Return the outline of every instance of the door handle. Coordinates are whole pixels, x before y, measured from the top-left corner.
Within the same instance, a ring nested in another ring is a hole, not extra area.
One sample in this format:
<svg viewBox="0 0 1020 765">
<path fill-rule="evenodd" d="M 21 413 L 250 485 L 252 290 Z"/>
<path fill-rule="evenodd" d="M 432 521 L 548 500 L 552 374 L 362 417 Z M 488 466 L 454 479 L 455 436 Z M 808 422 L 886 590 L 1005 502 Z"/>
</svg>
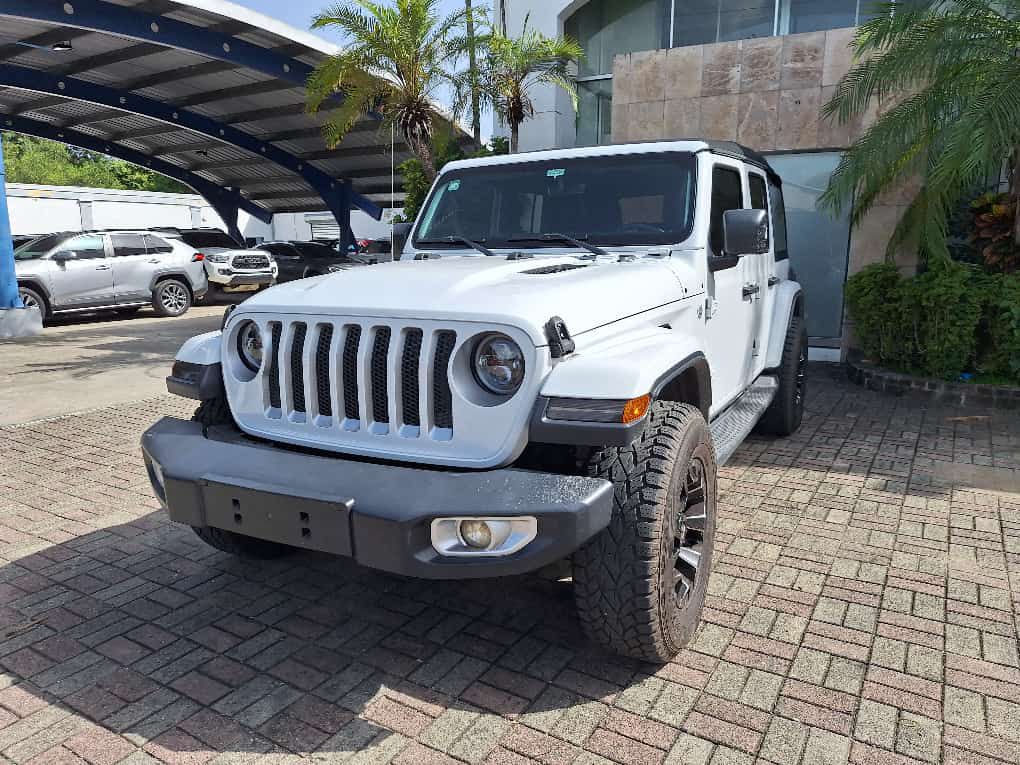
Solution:
<svg viewBox="0 0 1020 765">
<path fill-rule="evenodd" d="M 742 297 L 745 298 L 751 297 L 760 292 L 760 288 L 758 284 L 746 284 L 742 289 Z"/>
<path fill-rule="evenodd" d="M 100 265 L 95 268 L 95 270 L 100 271 L 112 270 L 110 265 Z"/>
<path fill-rule="evenodd" d="M 147 261 L 150 264 L 159 264 L 161 261 L 158 259 L 151 259 Z"/>
</svg>

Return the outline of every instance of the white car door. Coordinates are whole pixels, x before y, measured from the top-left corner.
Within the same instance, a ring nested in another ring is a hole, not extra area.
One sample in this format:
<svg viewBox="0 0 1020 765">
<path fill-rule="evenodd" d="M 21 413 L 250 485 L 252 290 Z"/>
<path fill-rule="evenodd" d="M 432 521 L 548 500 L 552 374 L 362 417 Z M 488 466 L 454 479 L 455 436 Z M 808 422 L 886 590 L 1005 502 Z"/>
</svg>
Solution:
<svg viewBox="0 0 1020 765">
<path fill-rule="evenodd" d="M 110 235 L 113 254 L 113 269 L 116 299 L 118 303 L 129 304 L 151 299 L 150 287 L 153 274 L 156 270 L 160 261 L 157 256 L 148 254 L 142 233 L 114 233 Z"/>
<path fill-rule="evenodd" d="M 53 265 L 49 268 L 51 299 L 55 309 L 63 309 L 110 305 L 114 302 L 112 268 L 106 253 L 103 235 L 85 234 L 68 239 L 47 256 Z"/>
<path fill-rule="evenodd" d="M 741 164 L 722 157 L 713 157 L 708 181 L 711 185 L 708 263 L 706 345 L 705 351 L 712 375 L 713 397 L 712 414 L 716 414 L 740 395 L 753 379 L 753 357 L 757 328 L 757 308 L 752 294 L 748 295 L 748 286 L 757 282 L 759 262 L 753 257 L 744 257 L 737 253 L 724 253 L 723 215 L 727 210 L 747 208 L 747 197 Z"/>
</svg>

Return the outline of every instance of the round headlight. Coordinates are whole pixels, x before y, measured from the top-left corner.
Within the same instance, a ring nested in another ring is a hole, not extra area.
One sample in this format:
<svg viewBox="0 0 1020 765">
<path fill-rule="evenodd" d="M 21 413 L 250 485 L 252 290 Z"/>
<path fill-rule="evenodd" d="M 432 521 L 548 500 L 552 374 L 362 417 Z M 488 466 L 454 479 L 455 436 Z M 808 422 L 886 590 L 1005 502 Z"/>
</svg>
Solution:
<svg viewBox="0 0 1020 765">
<path fill-rule="evenodd" d="M 263 347 L 261 331 L 256 323 L 252 321 L 246 321 L 237 332 L 237 349 L 241 360 L 251 371 L 256 372 L 261 368 L 263 361 Z"/>
<path fill-rule="evenodd" d="M 524 381 L 525 363 L 523 352 L 515 341 L 503 334 L 490 334 L 483 337 L 476 345 L 473 368 L 476 379 L 483 388 L 498 395 L 508 396 L 514 394 Z"/>
</svg>

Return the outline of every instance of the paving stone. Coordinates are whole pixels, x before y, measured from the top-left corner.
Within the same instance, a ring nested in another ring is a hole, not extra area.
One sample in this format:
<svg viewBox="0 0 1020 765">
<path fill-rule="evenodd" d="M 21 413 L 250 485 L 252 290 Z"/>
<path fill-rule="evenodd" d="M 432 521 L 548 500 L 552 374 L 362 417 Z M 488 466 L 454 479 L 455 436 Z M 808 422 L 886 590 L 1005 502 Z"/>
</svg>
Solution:
<svg viewBox="0 0 1020 765">
<path fill-rule="evenodd" d="M 659 667 L 610 658 L 584 642 L 565 604 L 541 577 L 503 582 L 498 603 L 476 583 L 402 581 L 316 554 L 256 565 L 216 554 L 158 510 L 136 451 L 140 432 L 161 415 L 191 416 L 187 402 L 169 397 L 2 431 L 9 449 L 0 456 L 0 489 L 17 483 L 18 493 L 0 492 L 0 630 L 27 625 L 0 643 L 0 765 L 108 765 L 298 763 L 299 753 L 319 761 L 576 765 L 641 762 L 786 765 L 851 761 L 855 765 L 1020 762 L 1020 669 L 1016 641 L 1020 602 L 1020 492 L 988 491 L 957 475 L 958 466 L 1018 465 L 1020 416 L 1003 411 L 985 419 L 958 421 L 961 413 L 865 391 L 820 368 L 803 427 L 792 439 L 750 439 L 720 474 L 719 542 L 705 622 L 675 662 Z M 793 53 L 783 77 L 803 75 Z"/>
</svg>

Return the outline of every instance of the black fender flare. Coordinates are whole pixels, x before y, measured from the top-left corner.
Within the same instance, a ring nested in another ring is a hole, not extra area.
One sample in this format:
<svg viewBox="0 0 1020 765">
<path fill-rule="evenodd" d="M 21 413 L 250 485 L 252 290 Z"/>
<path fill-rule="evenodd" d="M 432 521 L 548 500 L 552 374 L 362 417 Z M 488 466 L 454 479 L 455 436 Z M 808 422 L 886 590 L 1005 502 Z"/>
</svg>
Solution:
<svg viewBox="0 0 1020 765">
<path fill-rule="evenodd" d="M 712 388 L 710 367 L 703 352 L 699 351 L 686 357 L 661 375 L 657 380 L 651 392 L 652 400 L 671 400 L 697 404 L 707 422 L 712 403 Z"/>
</svg>

